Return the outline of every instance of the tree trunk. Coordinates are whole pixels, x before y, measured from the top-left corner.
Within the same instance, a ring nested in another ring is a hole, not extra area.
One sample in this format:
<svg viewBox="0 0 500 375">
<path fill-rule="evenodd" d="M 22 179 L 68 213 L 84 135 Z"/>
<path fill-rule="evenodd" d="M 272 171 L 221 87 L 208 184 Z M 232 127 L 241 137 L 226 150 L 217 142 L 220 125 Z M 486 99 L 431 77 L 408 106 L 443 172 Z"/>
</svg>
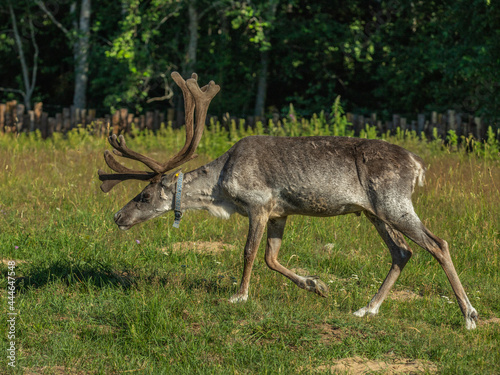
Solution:
<svg viewBox="0 0 500 375">
<path fill-rule="evenodd" d="M 267 89 L 267 79 L 269 63 L 270 46 L 270 38 L 269 34 L 271 30 L 269 29 L 264 30 L 265 38 L 269 43 L 269 46 L 268 46 L 261 50 L 260 58 L 261 62 L 261 67 L 258 78 L 258 83 L 256 96 L 254 116 L 256 117 L 260 117 L 264 116 L 266 99 Z M 275 17 L 279 1 L 280 0 L 272 0 L 267 4 L 267 8 L 268 7 L 264 13 L 265 15 L 265 21 L 269 22 L 272 25 Z"/>
<path fill-rule="evenodd" d="M 254 115 L 256 117 L 260 117 L 264 116 L 264 111 L 266 99 L 267 87 L 267 77 L 269 61 L 269 52 L 270 51 L 266 50 L 261 52 L 261 67 L 258 78 L 258 84 L 257 89 L 255 106 Z"/>
<path fill-rule="evenodd" d="M 189 17 L 188 27 L 189 39 L 184 61 L 181 70 L 182 76 L 186 79 L 191 77 L 191 75 L 194 71 L 197 58 L 198 32 L 199 21 L 200 17 L 194 3 L 190 0 L 188 3 L 188 19 Z M 184 123 L 184 103 L 182 95 L 177 95 L 176 98 L 175 107 L 177 115 L 176 122 L 177 126 L 181 127 Z"/>
<path fill-rule="evenodd" d="M 88 56 L 89 50 L 90 28 L 91 6 L 91 0 L 82 0 L 81 3 L 80 15 L 78 31 L 78 35 L 74 41 L 75 82 L 75 88 L 73 101 L 73 105 L 77 108 L 86 109 L 86 92 L 88 80 Z"/>
<path fill-rule="evenodd" d="M 8 91 L 13 91 L 21 93 L 23 95 L 23 99 L 26 110 L 31 110 L 31 98 L 34 90 L 36 79 L 37 68 L 38 48 L 34 39 L 34 34 L 32 25 L 30 20 L 30 25 L 31 37 L 33 45 L 35 49 L 34 56 L 34 60 L 32 70 L 31 84 L 30 81 L 30 76 L 24 53 L 24 50 L 19 32 L 18 30 L 16 17 L 13 9 L 11 4 L 9 4 L 9 10 L 13 27 L 14 37 L 22 70 L 22 74 L 24 87 L 24 91 L 20 90 L 5 90 Z"/>
<path fill-rule="evenodd" d="M 188 25 L 189 36 L 189 40 L 187 49 L 186 54 L 186 59 L 185 64 L 184 73 L 186 77 L 191 75 L 194 71 L 197 59 L 197 55 L 198 35 L 199 17 L 198 12 L 193 2 L 188 2 L 189 27 Z"/>
</svg>

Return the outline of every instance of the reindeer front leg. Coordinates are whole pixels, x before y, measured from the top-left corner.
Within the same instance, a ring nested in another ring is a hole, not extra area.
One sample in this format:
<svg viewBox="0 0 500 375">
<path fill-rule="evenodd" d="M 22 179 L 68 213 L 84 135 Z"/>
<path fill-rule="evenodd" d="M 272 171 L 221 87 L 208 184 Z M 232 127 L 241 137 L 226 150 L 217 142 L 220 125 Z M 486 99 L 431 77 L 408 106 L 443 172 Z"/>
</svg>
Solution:
<svg viewBox="0 0 500 375">
<path fill-rule="evenodd" d="M 266 225 L 268 219 L 268 215 L 261 211 L 249 214 L 249 230 L 244 252 L 244 268 L 240 287 L 238 293 L 232 296 L 229 301 L 233 303 L 240 302 L 246 302 L 248 298 L 249 280 L 250 282 L 251 273 L 253 265 Z"/>
</svg>

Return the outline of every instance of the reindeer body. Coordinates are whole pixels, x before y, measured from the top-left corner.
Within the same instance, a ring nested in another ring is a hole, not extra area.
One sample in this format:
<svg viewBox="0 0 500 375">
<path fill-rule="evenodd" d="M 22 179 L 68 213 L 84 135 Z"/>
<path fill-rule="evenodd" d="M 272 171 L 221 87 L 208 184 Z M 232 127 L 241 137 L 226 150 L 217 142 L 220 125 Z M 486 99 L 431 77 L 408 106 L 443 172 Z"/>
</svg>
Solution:
<svg viewBox="0 0 500 375">
<path fill-rule="evenodd" d="M 365 211 L 385 216 L 384 212 L 391 203 L 379 199 L 382 195 L 389 196 L 397 192 L 398 200 L 395 204 L 401 204 L 401 196 L 410 201 L 415 184 L 423 179 L 424 165 L 419 157 L 400 147 L 378 140 L 369 140 L 344 137 L 288 137 L 250 136 L 241 140 L 222 156 L 207 165 L 186 174 L 183 198 L 183 209 L 205 209 L 215 216 L 227 218 L 235 212 L 245 216 L 258 207 L 266 210 L 270 219 L 294 215 L 321 216 L 325 217 Z"/>
<path fill-rule="evenodd" d="M 216 160 L 186 174 L 180 191 L 178 174 L 164 174 L 192 156 L 201 135 L 198 127 L 193 131 L 192 118 L 186 110 L 187 141 L 182 151 L 164 165 L 128 149 L 123 138 L 110 137 L 110 142 L 119 155 L 142 161 L 154 172 L 132 171 L 116 162 L 109 153 L 104 156 L 109 166 L 120 173 L 110 175 L 100 171 L 103 191 L 108 191 L 121 180 L 132 178 L 150 179 L 151 183 L 136 197 L 115 214 L 115 223 L 124 230 L 174 209 L 174 202 L 180 198 L 180 210 L 203 209 L 218 217 L 227 218 L 234 212 L 249 217 L 249 230 L 244 252 L 244 269 L 239 292 L 231 298 L 231 302 L 247 301 L 251 270 L 260 243 L 267 226 L 266 263 L 271 269 L 280 273 L 302 288 L 324 297 L 328 288 L 317 276 L 299 276 L 279 263 L 278 256 L 287 218 L 291 215 L 303 215 L 324 217 L 363 212 L 372 223 L 390 250 L 392 263 L 389 273 L 376 294 L 368 304 L 354 313 L 358 316 L 378 313 L 379 308 L 413 253 L 404 238 L 404 234 L 431 253 L 443 268 L 449 280 L 465 319 L 467 329 L 474 329 L 477 313 L 470 303 L 460 281 L 450 256 L 447 242 L 436 236 L 425 227 L 414 211 L 411 196 L 417 184 L 423 184 L 425 169 L 424 163 L 419 157 L 403 148 L 383 141 L 340 137 L 287 137 L 253 136 L 242 139 Z M 211 83 L 200 90 L 195 79 L 188 80 L 187 85 L 176 76 L 176 80 L 188 100 L 191 94 L 196 101 L 208 108 L 205 96 L 217 94 L 218 86 Z"/>
</svg>

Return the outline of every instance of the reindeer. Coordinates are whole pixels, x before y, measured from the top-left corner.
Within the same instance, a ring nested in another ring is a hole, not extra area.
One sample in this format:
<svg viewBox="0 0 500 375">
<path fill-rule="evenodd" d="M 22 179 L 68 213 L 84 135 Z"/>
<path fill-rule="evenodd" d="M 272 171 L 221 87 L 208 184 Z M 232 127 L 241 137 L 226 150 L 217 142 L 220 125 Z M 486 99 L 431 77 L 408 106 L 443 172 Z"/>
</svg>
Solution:
<svg viewBox="0 0 500 375">
<path fill-rule="evenodd" d="M 321 217 L 363 213 L 374 226 L 388 247 L 392 258 L 392 264 L 388 274 L 378 291 L 368 304 L 354 313 L 358 317 L 377 314 L 382 303 L 412 255 L 412 251 L 402 235 L 404 235 L 431 253 L 446 273 L 464 317 L 467 329 L 475 329 L 478 314 L 469 301 L 452 262 L 447 242 L 434 235 L 421 221 L 414 211 L 411 199 L 415 186 L 423 184 L 425 167 L 421 158 L 401 147 L 383 141 L 330 136 L 295 137 L 249 136 L 239 141 L 216 160 L 185 174 L 179 171 L 168 173 L 195 157 L 194 153 L 201 139 L 210 102 L 221 88 L 212 81 L 201 89 L 198 85 L 196 73 L 186 81 L 175 71 L 171 76 L 183 93 L 185 105 L 186 141 L 181 150 L 163 164 L 128 148 L 123 136 L 112 135 L 108 139 L 116 155 L 139 161 L 147 166 L 151 171 L 132 170 L 122 165 L 106 149 L 104 156 L 106 163 L 115 173 L 98 172 L 102 191 L 107 192 L 123 180 L 134 179 L 149 181 L 149 185 L 114 215 L 114 220 L 120 229 L 127 230 L 135 225 L 173 210 L 175 214 L 174 226 L 178 227 L 185 210 L 206 210 L 214 216 L 226 219 L 236 212 L 249 218 L 248 236 L 244 250 L 244 267 L 239 291 L 230 298 L 230 302 L 243 302 L 247 300 L 252 266 L 267 225 L 267 240 L 265 260 L 269 268 L 282 274 L 299 287 L 325 298 L 328 288 L 317 276 L 299 276 L 279 263 L 278 256 L 287 218 L 291 215 L 304 215 Z"/>
</svg>

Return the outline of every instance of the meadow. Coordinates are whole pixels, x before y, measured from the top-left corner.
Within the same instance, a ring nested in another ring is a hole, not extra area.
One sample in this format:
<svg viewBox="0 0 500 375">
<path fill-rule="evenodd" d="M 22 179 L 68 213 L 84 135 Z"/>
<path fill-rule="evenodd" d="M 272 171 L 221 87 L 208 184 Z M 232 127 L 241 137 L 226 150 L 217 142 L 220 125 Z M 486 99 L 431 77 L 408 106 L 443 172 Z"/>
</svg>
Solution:
<svg viewBox="0 0 500 375">
<path fill-rule="evenodd" d="M 397 143 L 422 156 L 428 167 L 425 187 L 417 188 L 413 197 L 415 208 L 425 225 L 450 244 L 451 255 L 467 294 L 480 315 L 477 330 L 468 331 L 445 274 L 431 255 L 410 241 L 414 254 L 377 316 L 358 318 L 351 313 L 366 305 L 384 279 L 390 267 L 390 253 L 367 218 L 350 215 L 330 218 L 290 217 L 279 257 L 282 263 L 302 275 L 318 275 L 330 286 L 329 298 L 321 298 L 296 287 L 284 277 L 268 269 L 263 258 L 263 241 L 253 270 L 248 303 L 231 305 L 227 300 L 237 289 L 242 269 L 248 219 L 235 215 L 225 222 L 202 212 L 186 212 L 180 229 L 172 228 L 172 213 L 122 232 L 113 223 L 113 214 L 140 191 L 144 183 L 132 181 L 121 184 L 107 194 L 100 192 L 96 169 L 105 167 L 103 151 L 109 148 L 104 138 L 94 136 L 86 129 L 77 129 L 44 141 L 37 133 L 17 136 L 0 134 L 0 236 L 1 344 L 0 373 L 29 374 L 241 374 L 392 373 L 487 374 L 500 373 L 500 158 L 494 136 L 483 145 L 475 144 L 473 153 L 466 153 L 450 133 L 446 147 L 440 139 L 422 140 L 413 132 L 382 135 L 388 142 Z M 251 133 L 287 135 L 349 134 L 342 122 L 330 123 L 319 115 L 308 121 L 288 122 L 279 127 L 261 125 L 252 131 L 234 122 L 228 130 L 215 123 L 207 129 L 199 149 L 200 156 L 182 168 L 187 171 L 205 163 L 227 150 L 236 140 Z M 159 159 L 165 159 L 183 144 L 183 131 L 166 128 L 157 133 L 130 134 L 128 144 Z M 7 366 L 8 333 L 8 274 L 11 261 L 15 261 L 15 307 L 18 312 L 15 325 L 16 368 Z M 374 129 L 368 128 L 360 136 L 377 137 Z"/>
</svg>

